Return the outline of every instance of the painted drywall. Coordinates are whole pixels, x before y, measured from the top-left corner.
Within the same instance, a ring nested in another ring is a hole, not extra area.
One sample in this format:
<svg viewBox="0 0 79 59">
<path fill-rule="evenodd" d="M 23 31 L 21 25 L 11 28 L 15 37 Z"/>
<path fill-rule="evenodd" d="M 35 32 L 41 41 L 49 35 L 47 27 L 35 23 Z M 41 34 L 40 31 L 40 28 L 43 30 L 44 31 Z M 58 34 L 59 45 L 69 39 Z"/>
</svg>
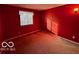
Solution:
<svg viewBox="0 0 79 59">
<path fill-rule="evenodd" d="M 48 30 L 52 32 L 53 33 L 66 38 L 74 41 L 79 42 L 79 33 L 78 29 L 79 31 L 78 25 L 79 27 L 79 12 L 75 14 L 73 10 L 75 8 L 79 7 L 79 5 L 74 4 L 76 5 L 66 5 L 55 8 L 50 9 L 45 11 L 41 11 L 41 15 L 39 11 L 27 9 L 18 7 L 19 8 L 5 5 L 0 5 L 2 10 L 1 9 L 2 17 L 3 30 L 4 32 L 3 31 L 4 39 L 8 39 L 19 35 L 22 34 L 31 32 L 36 30 L 40 30 L 39 29 L 41 26 L 42 30 Z M 34 18 L 33 22 L 34 20 L 34 25 L 32 25 L 21 27 L 20 24 L 19 10 L 30 11 L 34 12 Z M 72 38 L 74 35 L 75 37 L 74 39 Z"/>
<path fill-rule="evenodd" d="M 1 43 L 3 38 L 3 34 L 2 36 L 3 33 L 2 30 L 2 26 L 1 15 L 1 11 L 0 14 L 0 45 Z M 0 10 L 1 10 L 1 9 L 0 8 Z"/>
<path fill-rule="evenodd" d="M 0 5 L 2 10 L 1 13 L 2 11 L 2 20 L 4 32 L 3 34 L 4 36 L 4 40 L 7 39 L 12 38 L 16 36 L 20 35 L 34 31 L 39 30 L 39 26 L 40 28 L 39 24 L 40 16 L 40 12 L 35 10 L 27 9 L 18 7 L 14 7 L 6 5 Z M 29 11 L 34 13 L 33 20 L 33 25 L 24 26 L 20 26 L 20 21 L 19 10 L 25 11 Z"/>
<path fill-rule="evenodd" d="M 50 9 L 45 11 L 41 11 L 43 12 L 42 15 L 43 15 L 42 20 L 42 25 L 43 23 L 42 28 L 42 29 L 51 31 L 53 33 L 68 39 L 71 40 L 76 41 L 74 42 L 79 42 L 79 26 L 78 28 L 79 24 L 79 10 L 78 13 L 74 13 L 73 9 L 74 11 L 74 8 L 79 8 L 79 5 L 77 4 L 72 4 L 74 5 L 70 4 L 72 5 L 66 5 L 55 8 Z"/>
</svg>

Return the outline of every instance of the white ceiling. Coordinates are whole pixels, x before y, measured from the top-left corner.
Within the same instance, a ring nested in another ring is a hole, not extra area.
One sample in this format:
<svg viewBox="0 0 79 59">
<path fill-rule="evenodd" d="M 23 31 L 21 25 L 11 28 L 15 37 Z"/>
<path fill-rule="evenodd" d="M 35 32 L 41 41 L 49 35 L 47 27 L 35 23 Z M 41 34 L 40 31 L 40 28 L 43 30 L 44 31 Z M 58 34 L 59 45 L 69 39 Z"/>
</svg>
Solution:
<svg viewBox="0 0 79 59">
<path fill-rule="evenodd" d="M 53 8 L 64 5 L 65 4 L 10 4 L 8 5 L 14 6 L 26 8 L 37 10 L 44 10 L 48 9 Z"/>
</svg>

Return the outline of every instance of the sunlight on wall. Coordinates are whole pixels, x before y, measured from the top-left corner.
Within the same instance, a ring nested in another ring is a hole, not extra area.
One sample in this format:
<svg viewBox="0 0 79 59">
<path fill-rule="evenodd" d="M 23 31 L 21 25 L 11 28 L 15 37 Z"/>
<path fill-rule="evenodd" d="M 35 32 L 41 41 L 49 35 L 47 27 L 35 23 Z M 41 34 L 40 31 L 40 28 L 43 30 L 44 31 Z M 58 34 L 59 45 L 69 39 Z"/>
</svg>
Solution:
<svg viewBox="0 0 79 59">
<path fill-rule="evenodd" d="M 52 22 L 52 26 L 51 29 L 52 27 L 52 32 L 57 35 L 58 33 L 58 24 L 54 22 Z"/>
<path fill-rule="evenodd" d="M 47 29 L 57 35 L 58 33 L 58 24 L 57 23 L 52 21 L 51 19 L 47 19 Z"/>
<path fill-rule="evenodd" d="M 50 32 L 52 28 L 51 27 L 52 24 L 50 23 L 52 22 L 48 17 L 47 22 L 47 28 Z"/>
</svg>

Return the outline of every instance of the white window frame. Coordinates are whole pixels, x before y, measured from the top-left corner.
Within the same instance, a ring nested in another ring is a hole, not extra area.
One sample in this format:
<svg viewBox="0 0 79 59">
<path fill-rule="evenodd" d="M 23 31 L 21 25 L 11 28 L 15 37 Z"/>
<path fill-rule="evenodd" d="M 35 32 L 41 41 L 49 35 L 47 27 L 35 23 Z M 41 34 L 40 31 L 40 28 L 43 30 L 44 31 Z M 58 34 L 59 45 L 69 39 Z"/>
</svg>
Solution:
<svg viewBox="0 0 79 59">
<path fill-rule="evenodd" d="M 20 26 L 33 25 L 33 12 L 23 11 L 19 11 L 20 19 Z"/>
</svg>

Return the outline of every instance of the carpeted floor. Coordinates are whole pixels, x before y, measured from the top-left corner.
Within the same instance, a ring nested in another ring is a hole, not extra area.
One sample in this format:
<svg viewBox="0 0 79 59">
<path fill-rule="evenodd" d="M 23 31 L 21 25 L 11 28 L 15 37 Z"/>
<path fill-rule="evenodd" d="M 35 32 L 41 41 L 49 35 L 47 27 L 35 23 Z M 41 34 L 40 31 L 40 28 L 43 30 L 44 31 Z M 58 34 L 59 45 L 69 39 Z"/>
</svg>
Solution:
<svg viewBox="0 0 79 59">
<path fill-rule="evenodd" d="M 17 54 L 68 54 L 79 53 L 79 45 L 74 44 L 67 41 L 61 37 L 60 37 L 48 32 L 39 32 L 29 35 L 19 38 L 12 40 L 10 41 L 13 41 L 15 44 L 15 51 L 7 51 L 2 53 L 10 53 L 14 54 L 12 53 Z"/>
</svg>

